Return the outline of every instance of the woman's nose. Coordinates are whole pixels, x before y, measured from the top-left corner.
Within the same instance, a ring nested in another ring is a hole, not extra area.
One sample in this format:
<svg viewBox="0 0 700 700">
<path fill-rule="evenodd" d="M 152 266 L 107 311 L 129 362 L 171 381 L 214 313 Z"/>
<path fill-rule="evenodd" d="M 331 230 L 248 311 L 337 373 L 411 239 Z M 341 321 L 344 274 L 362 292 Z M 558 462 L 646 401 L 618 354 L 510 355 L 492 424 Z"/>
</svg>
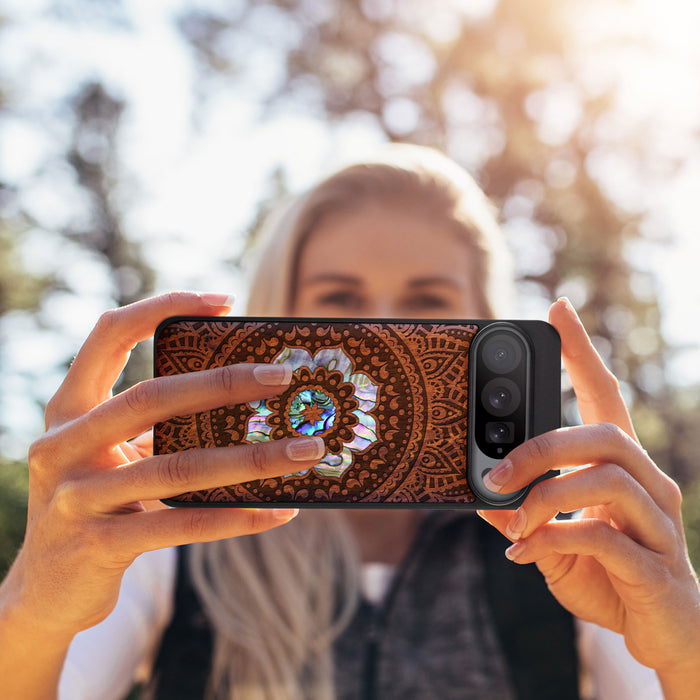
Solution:
<svg viewBox="0 0 700 700">
<path fill-rule="evenodd" d="M 397 304 L 390 299 L 386 298 L 379 298 L 371 301 L 367 306 L 367 316 L 375 318 L 392 318 L 399 317 L 400 315 Z"/>
</svg>

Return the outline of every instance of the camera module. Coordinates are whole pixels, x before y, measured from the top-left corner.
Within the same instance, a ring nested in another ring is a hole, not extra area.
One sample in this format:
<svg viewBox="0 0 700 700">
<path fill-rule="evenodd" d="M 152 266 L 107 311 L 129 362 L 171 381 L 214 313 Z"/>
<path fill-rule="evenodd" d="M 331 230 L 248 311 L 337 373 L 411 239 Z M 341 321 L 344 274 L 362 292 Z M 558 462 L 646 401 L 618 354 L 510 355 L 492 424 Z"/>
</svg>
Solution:
<svg viewBox="0 0 700 700">
<path fill-rule="evenodd" d="M 534 434 L 538 434 L 559 425 L 560 401 L 560 342 L 555 330 L 540 321 L 496 321 L 484 322 L 470 346 L 469 362 L 468 482 L 477 499 L 494 507 L 506 507 L 518 502 L 525 492 L 526 488 L 510 493 L 495 493 L 484 484 L 484 476 L 515 448 Z"/>
<path fill-rule="evenodd" d="M 530 365 L 532 357 L 528 341 L 521 331 L 511 323 L 497 321 L 478 334 L 472 347 L 473 364 L 470 369 L 472 384 L 473 433 L 476 447 L 483 459 L 501 459 L 505 453 L 526 439 L 530 426 Z"/>
</svg>

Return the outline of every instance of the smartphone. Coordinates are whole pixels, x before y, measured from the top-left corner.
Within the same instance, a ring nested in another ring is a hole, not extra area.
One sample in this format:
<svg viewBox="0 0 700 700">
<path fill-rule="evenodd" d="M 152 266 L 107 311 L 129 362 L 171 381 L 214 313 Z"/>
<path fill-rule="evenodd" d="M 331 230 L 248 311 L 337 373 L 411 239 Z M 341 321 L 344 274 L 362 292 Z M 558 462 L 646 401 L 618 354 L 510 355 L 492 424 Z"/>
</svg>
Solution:
<svg viewBox="0 0 700 700">
<path fill-rule="evenodd" d="M 311 435 L 323 437 L 328 453 L 313 468 L 281 476 L 183 494 L 163 501 L 172 506 L 246 506 L 483 508 L 516 508 L 530 487 L 508 494 L 497 494 L 485 488 L 482 477 L 514 447 L 533 436 L 560 427 L 561 360 L 559 335 L 551 325 L 541 321 L 332 319 L 223 317 L 173 317 L 162 322 L 156 332 L 154 346 L 154 376 L 164 376 L 246 362 L 289 363 L 293 369 L 292 383 L 282 394 L 260 401 L 228 406 L 159 423 L 154 427 L 154 454 Z"/>
</svg>

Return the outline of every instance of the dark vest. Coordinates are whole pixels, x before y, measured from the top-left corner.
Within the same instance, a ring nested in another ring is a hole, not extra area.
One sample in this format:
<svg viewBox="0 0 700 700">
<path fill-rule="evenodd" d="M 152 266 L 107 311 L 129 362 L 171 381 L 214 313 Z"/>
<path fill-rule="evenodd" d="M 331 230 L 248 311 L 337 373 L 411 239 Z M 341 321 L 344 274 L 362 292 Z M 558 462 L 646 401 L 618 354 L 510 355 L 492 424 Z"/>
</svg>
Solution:
<svg viewBox="0 0 700 700">
<path fill-rule="evenodd" d="M 578 700 L 577 658 L 572 617 L 553 599 L 535 565 L 515 565 L 502 554 L 510 542 L 475 515 L 455 511 L 438 511 L 427 516 L 409 554 L 402 565 L 384 603 L 379 609 L 363 602 L 352 621 L 334 645 L 337 700 L 431 699 L 558 700 Z M 213 643 L 211 628 L 191 582 L 186 563 L 187 547 L 179 549 L 174 615 L 165 632 L 155 666 L 151 689 L 154 698 L 190 700 L 203 697 L 211 663 Z"/>
</svg>

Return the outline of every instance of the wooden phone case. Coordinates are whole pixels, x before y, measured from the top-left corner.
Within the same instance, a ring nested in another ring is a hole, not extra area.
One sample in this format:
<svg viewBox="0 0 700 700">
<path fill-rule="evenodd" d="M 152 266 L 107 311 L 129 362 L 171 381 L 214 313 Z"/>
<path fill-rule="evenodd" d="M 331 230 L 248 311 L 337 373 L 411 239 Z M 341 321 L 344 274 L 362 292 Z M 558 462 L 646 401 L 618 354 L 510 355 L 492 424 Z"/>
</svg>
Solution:
<svg viewBox="0 0 700 700">
<path fill-rule="evenodd" d="M 483 507 L 468 484 L 469 350 L 475 335 L 492 321 L 426 321 L 179 317 L 163 321 L 155 335 L 155 376 L 163 376 L 245 362 L 291 364 L 294 370 L 290 386 L 282 393 L 266 400 L 228 406 L 159 423 L 154 427 L 154 454 L 307 435 L 323 436 L 328 451 L 318 464 L 303 472 L 184 494 L 164 501 L 170 505 L 211 506 L 256 505 L 376 506 Z M 557 405 L 537 427 L 536 433 L 559 426 L 558 359 L 556 355 L 557 381 L 549 392 Z M 517 322 L 521 328 L 542 322 Z"/>
</svg>

